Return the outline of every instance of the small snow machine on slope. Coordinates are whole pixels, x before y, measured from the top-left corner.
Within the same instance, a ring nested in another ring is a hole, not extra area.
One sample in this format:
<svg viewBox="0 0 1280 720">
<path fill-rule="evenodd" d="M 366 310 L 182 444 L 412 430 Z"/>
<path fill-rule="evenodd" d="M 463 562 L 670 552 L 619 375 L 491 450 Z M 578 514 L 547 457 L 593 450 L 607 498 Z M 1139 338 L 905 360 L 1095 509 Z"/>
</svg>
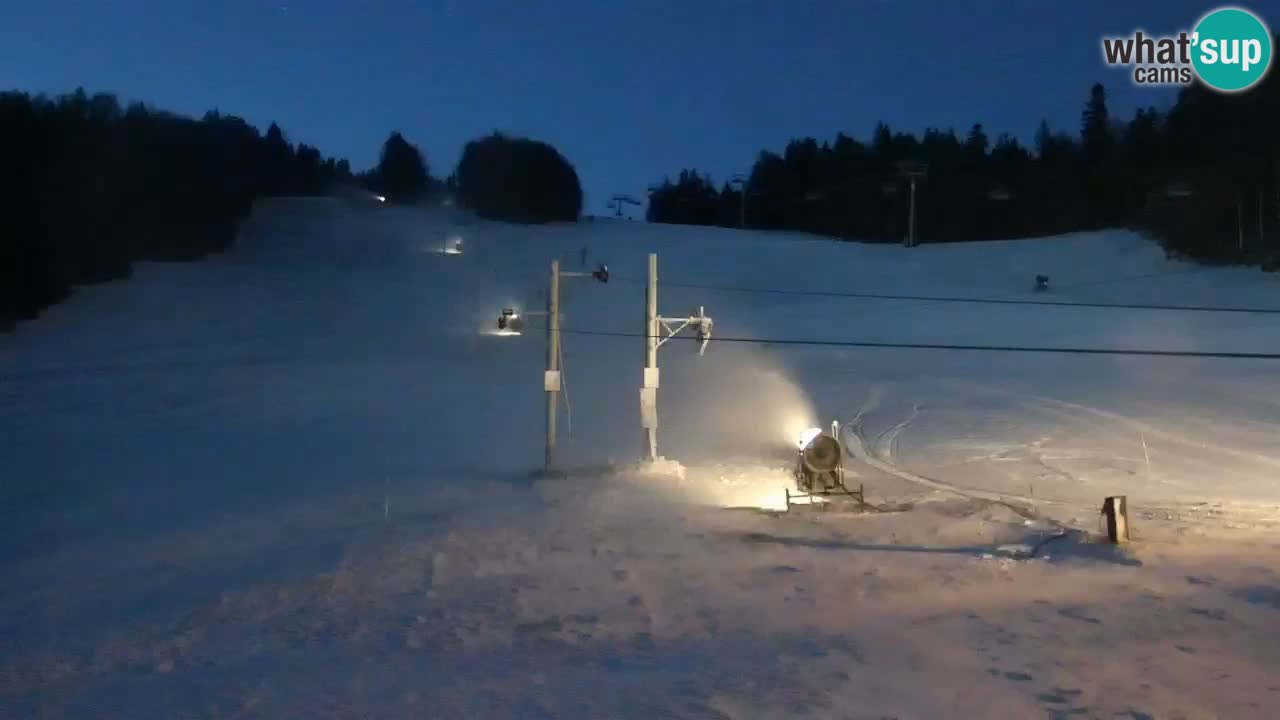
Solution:
<svg viewBox="0 0 1280 720">
<path fill-rule="evenodd" d="M 798 453 L 794 475 L 797 491 L 786 490 L 786 505 L 789 510 L 792 505 L 821 503 L 834 499 L 844 498 L 865 506 L 864 492 L 861 483 L 855 491 L 845 484 L 845 470 L 843 466 L 844 448 L 838 439 L 838 425 L 834 424 L 829 435 L 818 428 L 811 428 L 801 435 L 798 441 Z"/>
<path fill-rule="evenodd" d="M 1035 288 L 1036 292 L 1043 292 L 1048 290 L 1049 286 L 1049 277 L 1039 273 L 1035 278 Z"/>
</svg>

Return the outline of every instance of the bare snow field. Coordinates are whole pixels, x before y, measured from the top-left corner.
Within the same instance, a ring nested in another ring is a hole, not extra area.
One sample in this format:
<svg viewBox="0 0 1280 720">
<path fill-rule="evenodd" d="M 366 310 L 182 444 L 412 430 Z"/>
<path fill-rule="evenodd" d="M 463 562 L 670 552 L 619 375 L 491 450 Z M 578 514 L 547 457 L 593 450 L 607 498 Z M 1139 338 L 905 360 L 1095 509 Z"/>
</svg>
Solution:
<svg viewBox="0 0 1280 720">
<path fill-rule="evenodd" d="M 259 206 L 232 253 L 197 264 L 144 265 L 130 281 L 84 289 L 0 343 L 0 718 L 1273 718 L 1280 714 L 1280 361 L 772 345 L 733 342 L 740 338 L 1280 353 L 1280 315 L 935 302 L 744 292 L 744 288 L 1112 303 L 1280 308 L 1280 280 L 1251 269 L 1183 265 L 1137 235 L 1118 231 L 1011 242 L 905 247 L 830 242 L 801 236 L 609 221 L 529 228 L 481 222 L 443 210 L 373 208 L 332 200 L 283 200 Z M 535 327 L 514 338 L 490 333 L 502 307 L 540 308 L 551 258 L 577 272 L 608 262 L 611 282 L 563 281 L 565 385 L 560 451 L 566 477 L 535 478 L 542 457 L 544 337 Z M 667 460 L 651 471 L 637 467 L 642 339 L 586 332 L 642 333 L 645 255 L 659 253 L 660 313 L 679 316 L 704 305 L 716 328 L 704 358 L 689 341 L 661 347 L 660 450 Z M 884 512 L 800 508 L 781 513 L 798 429 L 841 421 L 850 476 Z M 1096 542 L 1103 496 L 1128 495 L 1135 541 L 1121 550 Z M 1047 296 L 1030 292 L 1037 272 L 1053 278 Z M 456 235 L 464 239 L 462 255 L 442 253 Z"/>
</svg>

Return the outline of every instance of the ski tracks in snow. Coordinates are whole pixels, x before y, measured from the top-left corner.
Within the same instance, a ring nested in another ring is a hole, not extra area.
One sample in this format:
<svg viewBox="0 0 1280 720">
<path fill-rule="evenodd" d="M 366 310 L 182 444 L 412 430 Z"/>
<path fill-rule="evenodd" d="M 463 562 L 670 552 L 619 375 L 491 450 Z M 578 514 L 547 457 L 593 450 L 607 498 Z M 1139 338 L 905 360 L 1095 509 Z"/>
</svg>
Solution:
<svg viewBox="0 0 1280 720">
<path fill-rule="evenodd" d="M 1156 440 L 1200 451 L 1263 464 L 1280 470 L 1280 457 L 1234 448 L 1173 432 L 1127 416 L 1093 406 L 1030 393 L 1011 390 L 968 381 L 950 381 L 952 385 L 993 395 L 999 395 L 1017 399 L 1033 409 L 1082 422 L 1088 422 L 1081 415 L 1127 428 L 1132 434 L 1144 436 L 1148 441 Z"/>
<path fill-rule="evenodd" d="M 1242 460 L 1264 464 L 1276 469 L 1280 469 L 1280 458 L 1207 442 L 1161 429 L 1141 421 L 1095 407 L 1056 399 L 1026 394 L 1026 397 L 1042 404 L 1074 411 L 1092 416 L 1127 427 L 1142 434 L 1146 437 L 1184 446 L 1208 453 L 1214 453 Z"/>
<path fill-rule="evenodd" d="M 1027 408 L 1098 430 L 1134 436 L 1136 442 L 1150 443 L 1157 441 L 1164 445 L 1163 456 L 1175 455 L 1179 465 L 1203 468 L 1206 478 L 1223 474 L 1222 460 L 1227 458 L 1280 469 L 1280 457 L 1231 447 L 1178 433 L 1114 412 L 1090 405 L 968 381 L 946 381 L 951 385 L 987 394 L 1012 398 L 1020 402 Z M 1191 521 L 1202 524 L 1212 520 L 1214 524 L 1235 525 L 1257 528 L 1274 528 L 1280 525 L 1280 508 L 1262 503 L 1232 503 L 1228 510 L 1220 503 L 1193 502 L 1188 500 L 1154 499 L 1142 504 L 1145 509 L 1172 520 Z M 1026 498 L 1034 502 L 1048 502 L 1043 500 Z"/>
<path fill-rule="evenodd" d="M 1036 517 L 1042 509 L 1055 508 L 1054 517 L 1063 512 L 1075 518 L 1087 517 L 1097 512 L 1097 506 L 1092 503 L 1074 502 L 963 487 L 910 470 L 898 464 L 897 439 L 919 416 L 924 404 L 913 403 L 912 412 L 904 419 L 871 437 L 864 426 L 867 416 L 882 405 L 883 390 L 873 385 L 867 399 L 854 417 L 844 426 L 847 451 L 865 464 L 891 476 L 942 493 L 1001 504 L 1030 519 Z M 1200 502 L 1157 501 L 1141 503 L 1141 517 L 1217 527 L 1259 529 L 1280 529 L 1280 512 L 1273 506 L 1232 503 L 1230 507 Z M 1039 397 L 1043 410 L 1079 419 L 1079 413 L 1126 422 L 1128 427 L 1149 428 L 1146 424 L 1091 407 Z M 1149 436 L 1172 442 L 1177 435 L 1152 428 Z M 1019 393 L 976 386 L 997 393 L 1025 397 Z M 1250 456 L 1254 454 L 1224 448 L 1237 456 Z M 1217 447 L 1193 441 L 1194 445 Z"/>
<path fill-rule="evenodd" d="M 898 437 L 918 417 L 923 406 L 919 403 L 913 403 L 911 413 L 903 420 L 881 432 L 868 442 L 863 422 L 868 414 L 879 407 L 882 391 L 879 386 L 872 386 L 867 399 L 854 417 L 845 426 L 852 441 L 847 446 L 855 457 L 868 465 L 894 477 L 937 491 L 969 498 L 1001 503 L 1023 514 L 1027 512 L 1026 508 L 1013 507 L 1010 503 L 1017 502 L 1029 505 L 1046 502 L 1023 496 L 960 487 L 922 475 L 899 466 L 896 462 Z"/>
<path fill-rule="evenodd" d="M 918 403 L 913 403 L 911 413 L 902 421 L 882 432 L 878 435 L 874 443 L 877 455 L 883 459 L 892 462 L 897 454 L 898 437 L 918 416 L 922 406 Z"/>
</svg>

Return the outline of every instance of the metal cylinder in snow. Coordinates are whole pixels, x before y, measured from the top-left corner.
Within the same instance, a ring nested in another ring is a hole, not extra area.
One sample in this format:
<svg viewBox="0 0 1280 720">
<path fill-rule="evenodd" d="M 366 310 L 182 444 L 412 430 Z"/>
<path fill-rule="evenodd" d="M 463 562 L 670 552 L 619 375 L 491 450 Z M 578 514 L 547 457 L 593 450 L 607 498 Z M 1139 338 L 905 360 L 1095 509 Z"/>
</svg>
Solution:
<svg viewBox="0 0 1280 720">
<path fill-rule="evenodd" d="M 838 440 L 831 435 L 821 434 L 814 438 L 802 451 L 802 461 L 807 470 L 813 473 L 826 473 L 834 471 L 841 464 L 842 449 Z"/>
</svg>

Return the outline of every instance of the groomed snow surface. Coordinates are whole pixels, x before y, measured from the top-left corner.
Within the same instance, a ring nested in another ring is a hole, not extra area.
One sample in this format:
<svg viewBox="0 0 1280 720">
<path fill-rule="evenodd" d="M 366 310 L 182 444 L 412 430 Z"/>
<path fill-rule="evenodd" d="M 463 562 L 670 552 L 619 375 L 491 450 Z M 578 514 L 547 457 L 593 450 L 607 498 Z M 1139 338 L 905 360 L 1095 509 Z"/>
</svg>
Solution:
<svg viewBox="0 0 1280 720">
<path fill-rule="evenodd" d="M 1202 268 L 1169 260 L 1150 242 L 1125 232 L 915 248 L 839 243 L 798 236 L 599 220 L 535 228 L 483 223 L 443 209 L 394 209 L 334 200 L 288 200 L 259 205 L 233 253 L 197 264 L 143 266 L 131 280 L 87 289 L 0 342 L 0 718 L 1273 718 L 1280 714 L 1280 361 L 755 345 L 713 339 L 703 358 L 684 340 L 661 348 L 660 449 L 668 462 L 638 471 L 642 338 L 583 335 L 581 330 L 641 334 L 646 253 L 659 252 L 660 312 L 680 316 L 705 305 L 718 337 L 1280 352 L 1280 315 L 920 302 L 738 292 L 692 285 L 923 295 L 1280 308 L 1280 281 L 1253 269 Z M 562 479 L 538 479 L 545 413 L 543 317 L 516 338 L 491 334 L 502 307 L 539 308 L 551 258 L 578 272 L 607 261 L 611 281 L 563 280 L 566 405 L 560 412 Z M 806 509 L 779 514 L 799 429 L 842 421 L 851 477 L 885 513 Z M 1123 551 L 1094 542 L 1103 497 L 1128 495 L 1136 541 Z M 1053 279 L 1048 296 L 1030 292 L 1037 272 Z M 461 256 L 441 252 L 454 235 L 465 239 Z"/>
</svg>

